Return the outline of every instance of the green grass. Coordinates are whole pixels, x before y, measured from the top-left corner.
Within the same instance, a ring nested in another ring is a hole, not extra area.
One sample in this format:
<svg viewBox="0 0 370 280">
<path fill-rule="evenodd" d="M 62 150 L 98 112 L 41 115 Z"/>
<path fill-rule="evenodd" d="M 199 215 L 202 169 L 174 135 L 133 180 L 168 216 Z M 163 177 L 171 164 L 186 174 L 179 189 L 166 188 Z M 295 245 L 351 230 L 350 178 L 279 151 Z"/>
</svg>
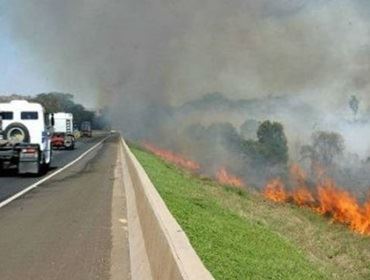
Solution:
<svg viewBox="0 0 370 280">
<path fill-rule="evenodd" d="M 354 234 L 341 225 L 329 224 L 328 220 L 313 213 L 306 209 L 301 209 L 295 206 L 275 204 L 265 200 L 253 190 L 243 191 L 220 185 L 208 179 L 199 178 L 163 161 L 149 153 L 131 145 L 131 149 L 145 169 L 170 210 L 185 231 L 195 249 L 206 266 L 216 279 L 370 279 L 370 239 Z"/>
</svg>

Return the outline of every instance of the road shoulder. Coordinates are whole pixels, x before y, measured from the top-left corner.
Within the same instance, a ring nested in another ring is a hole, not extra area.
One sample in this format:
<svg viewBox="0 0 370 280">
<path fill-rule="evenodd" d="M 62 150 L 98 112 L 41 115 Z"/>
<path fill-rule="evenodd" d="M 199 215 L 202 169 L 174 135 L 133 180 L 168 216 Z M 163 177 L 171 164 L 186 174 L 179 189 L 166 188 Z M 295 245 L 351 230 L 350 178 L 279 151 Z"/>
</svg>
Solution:
<svg viewBox="0 0 370 280">
<path fill-rule="evenodd" d="M 129 253 L 127 249 L 129 247 L 128 240 L 128 223 L 126 211 L 126 197 L 123 182 L 123 170 L 121 152 L 121 144 L 117 149 L 118 153 L 114 175 L 114 179 L 112 197 L 112 242 L 110 280 L 127 280 L 131 279 L 130 270 L 130 265 L 128 261 L 124 262 L 124 260 L 129 260 Z"/>
</svg>

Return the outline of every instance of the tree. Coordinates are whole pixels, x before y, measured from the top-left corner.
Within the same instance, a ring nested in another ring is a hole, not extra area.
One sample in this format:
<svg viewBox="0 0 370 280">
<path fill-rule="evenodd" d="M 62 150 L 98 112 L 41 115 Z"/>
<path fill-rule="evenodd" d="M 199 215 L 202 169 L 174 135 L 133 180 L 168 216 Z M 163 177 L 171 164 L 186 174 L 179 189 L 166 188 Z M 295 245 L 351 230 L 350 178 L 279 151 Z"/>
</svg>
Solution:
<svg viewBox="0 0 370 280">
<path fill-rule="evenodd" d="M 230 123 L 214 123 L 207 128 L 207 133 L 210 138 L 222 145 L 230 150 L 234 150 L 239 148 L 240 142 L 241 140 L 239 135 L 234 126 Z"/>
<path fill-rule="evenodd" d="M 55 92 L 50 92 L 52 93 L 42 93 L 37 95 L 33 100 L 35 102 L 41 103 L 46 109 L 47 113 L 65 112 L 75 105 L 72 94 Z"/>
<path fill-rule="evenodd" d="M 349 101 L 349 106 L 353 112 L 355 119 L 358 112 L 359 106 L 359 101 L 355 95 L 352 95 Z"/>
<path fill-rule="evenodd" d="M 233 125 L 229 123 L 214 123 L 209 126 L 204 126 L 201 124 L 192 124 L 186 127 L 180 134 L 181 141 L 178 141 L 177 145 L 181 145 L 182 150 L 193 157 L 196 161 L 209 168 L 217 168 L 221 166 L 230 164 L 232 162 L 238 168 L 242 168 L 241 145 L 242 139 Z M 240 159 L 240 164 L 235 163 Z"/>
<path fill-rule="evenodd" d="M 88 121 L 92 122 L 94 119 L 95 113 L 86 109 L 83 105 L 75 103 L 73 99 L 75 97 L 71 94 L 67 93 L 52 92 L 50 93 L 42 93 L 31 99 L 32 101 L 37 102 L 42 104 L 46 110 L 47 113 L 65 112 L 72 113 L 74 117 L 74 123 L 79 126 L 83 121 Z"/>
<path fill-rule="evenodd" d="M 240 133 L 243 138 L 247 140 L 250 139 L 256 140 L 257 138 L 257 134 L 256 136 L 257 130 L 260 124 L 261 123 L 256 120 L 252 119 L 247 119 L 240 127 Z"/>
<path fill-rule="evenodd" d="M 288 152 L 287 139 L 284 132 L 283 125 L 277 122 L 264 121 L 259 127 L 257 133 L 258 142 L 260 145 L 261 153 L 266 161 L 272 164 L 282 163 L 286 164 L 288 160 Z"/>
<path fill-rule="evenodd" d="M 110 129 L 111 125 L 110 120 L 110 111 L 108 106 L 104 107 L 97 112 L 94 117 L 93 124 L 96 129 Z"/>
<path fill-rule="evenodd" d="M 320 131 L 313 134 L 312 137 L 312 145 L 306 145 L 301 148 L 301 154 L 302 158 L 309 158 L 311 161 L 311 166 L 313 169 L 317 163 L 321 166 L 328 167 L 332 165 L 335 158 L 343 153 L 344 149 L 344 142 L 343 138 L 339 133 L 333 132 Z"/>
<path fill-rule="evenodd" d="M 26 96 L 18 95 L 14 94 L 9 96 L 0 96 L 0 102 L 9 102 L 12 100 L 18 99 L 27 100 L 31 102 L 36 102 L 42 104 L 46 111 L 46 113 L 67 112 L 73 114 L 74 118 L 74 122 L 78 127 L 82 121 L 89 121 L 97 124 L 97 127 L 106 127 L 108 126 L 108 121 L 106 111 L 108 110 L 106 109 L 102 112 L 106 115 L 95 118 L 95 112 L 87 110 L 83 105 L 74 102 L 74 95 L 68 93 L 52 92 L 48 93 L 42 93 L 35 96 Z M 95 120 L 95 123 L 93 121 Z"/>
<path fill-rule="evenodd" d="M 253 140 L 248 140 L 244 141 L 242 145 L 244 154 L 256 164 L 265 166 L 282 165 L 286 165 L 288 161 L 288 152 L 287 139 L 284 132 L 283 125 L 277 122 L 264 121 L 259 127 L 257 131 L 257 141 Z"/>
</svg>

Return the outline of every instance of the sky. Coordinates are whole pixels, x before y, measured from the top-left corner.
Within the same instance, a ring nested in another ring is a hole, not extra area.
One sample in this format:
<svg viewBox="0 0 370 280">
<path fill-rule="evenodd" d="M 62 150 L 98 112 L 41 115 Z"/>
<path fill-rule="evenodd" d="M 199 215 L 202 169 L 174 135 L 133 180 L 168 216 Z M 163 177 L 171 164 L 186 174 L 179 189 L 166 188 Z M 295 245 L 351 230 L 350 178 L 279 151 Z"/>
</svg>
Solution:
<svg viewBox="0 0 370 280">
<path fill-rule="evenodd" d="M 260 0 L 232 0 L 228 1 L 214 0 L 109 0 L 105 1 L 91 0 L 0 0 L 0 93 L 36 94 L 40 92 L 56 91 L 74 93 L 78 100 L 89 106 L 129 102 L 135 104 L 155 103 L 180 104 L 211 92 L 221 92 L 232 98 L 244 98 L 265 97 L 271 95 L 304 95 L 309 102 L 316 102 L 318 98 L 323 99 L 318 106 L 338 106 L 352 94 L 358 94 L 364 102 L 369 102 L 370 52 L 370 2 L 365 0 Z"/>
</svg>

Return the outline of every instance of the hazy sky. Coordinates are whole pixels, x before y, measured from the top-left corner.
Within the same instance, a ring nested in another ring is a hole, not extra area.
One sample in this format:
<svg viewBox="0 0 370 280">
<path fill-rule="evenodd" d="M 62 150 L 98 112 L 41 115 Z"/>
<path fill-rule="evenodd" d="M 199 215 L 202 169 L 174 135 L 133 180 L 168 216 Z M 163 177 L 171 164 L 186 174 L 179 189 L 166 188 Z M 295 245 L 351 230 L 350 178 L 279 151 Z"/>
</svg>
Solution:
<svg viewBox="0 0 370 280">
<path fill-rule="evenodd" d="M 106 0 L 0 0 L 0 93 L 35 94 L 41 92 L 58 91 L 75 93 L 79 100 L 89 105 L 104 102 L 153 102 L 177 104 L 210 92 L 219 91 L 233 98 L 245 98 L 271 95 L 300 94 L 307 96 L 307 100 L 320 98 L 330 104 L 339 103 L 355 92 L 364 100 L 368 98 L 370 70 L 370 1 L 364 0 L 229 0 Z"/>
</svg>

